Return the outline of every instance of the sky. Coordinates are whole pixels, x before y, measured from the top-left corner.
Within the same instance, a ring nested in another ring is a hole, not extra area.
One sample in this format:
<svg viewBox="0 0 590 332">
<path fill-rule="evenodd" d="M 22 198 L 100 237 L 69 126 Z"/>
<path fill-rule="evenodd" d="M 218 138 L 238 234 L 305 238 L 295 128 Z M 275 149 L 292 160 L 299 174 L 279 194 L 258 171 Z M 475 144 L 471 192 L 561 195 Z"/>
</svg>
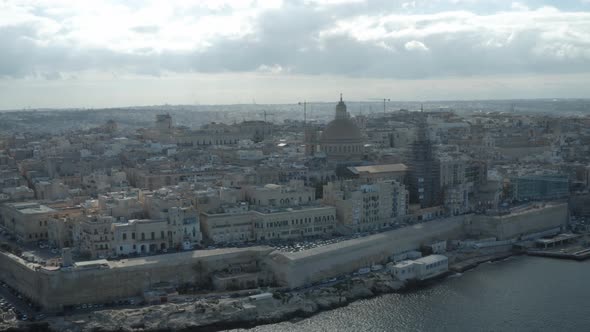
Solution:
<svg viewBox="0 0 590 332">
<path fill-rule="evenodd" d="M 397 100 L 511 99 L 518 98 L 587 98 L 590 84 L 590 0 L 412 0 L 205 0 L 197 1 L 177 0 L 155 1 L 144 0 L 98 1 L 44 0 L 0 0 L 0 109 L 56 107 L 81 107 L 85 108 L 173 104 L 296 103 L 302 100 L 325 101 L 337 100 L 341 91 L 348 100 L 371 100 L 381 98 Z"/>
</svg>

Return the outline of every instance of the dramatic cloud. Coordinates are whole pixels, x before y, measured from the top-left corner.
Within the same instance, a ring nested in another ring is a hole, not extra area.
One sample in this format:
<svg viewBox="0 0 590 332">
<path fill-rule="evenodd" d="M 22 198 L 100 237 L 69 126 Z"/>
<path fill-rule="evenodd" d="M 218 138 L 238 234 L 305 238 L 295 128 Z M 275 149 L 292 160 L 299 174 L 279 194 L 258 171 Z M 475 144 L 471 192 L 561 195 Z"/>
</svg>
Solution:
<svg viewBox="0 0 590 332">
<path fill-rule="evenodd" d="M 129 75 L 160 77 L 189 74 L 262 73 L 272 75 L 319 75 L 389 79 L 435 79 L 449 77 L 482 77 L 488 75 L 562 75 L 590 72 L 590 4 L 587 0 L 558 2 L 549 0 L 505 1 L 449 0 L 301 0 L 251 1 L 213 0 L 128 1 L 5 0 L 0 2 L 0 79 L 35 79 L 56 81 L 95 74 L 122 77 Z"/>
<path fill-rule="evenodd" d="M 542 7 L 532 10 L 521 2 L 507 3 L 505 10 L 491 13 L 477 13 L 469 11 L 442 11 L 431 13 L 418 13 L 417 8 L 432 9 L 420 1 L 398 3 L 386 11 L 375 12 L 373 2 L 333 0 L 274 3 L 265 1 L 266 7 L 253 6 L 256 2 L 198 2 L 198 7 L 183 2 L 158 2 L 143 6 L 136 2 L 83 2 L 72 7 L 69 2 L 5 2 L 1 5 L 0 38 L 5 51 L 0 60 L 0 75 L 11 77 L 35 76 L 58 77 L 55 73 L 84 70 L 104 70 L 125 73 L 160 74 L 164 72 L 246 72 L 272 68 L 271 72 L 283 72 L 286 67 L 292 73 L 401 78 L 409 78 L 525 72 L 560 73 L 587 71 L 590 66 L 590 12 L 565 12 L 552 7 Z"/>
</svg>

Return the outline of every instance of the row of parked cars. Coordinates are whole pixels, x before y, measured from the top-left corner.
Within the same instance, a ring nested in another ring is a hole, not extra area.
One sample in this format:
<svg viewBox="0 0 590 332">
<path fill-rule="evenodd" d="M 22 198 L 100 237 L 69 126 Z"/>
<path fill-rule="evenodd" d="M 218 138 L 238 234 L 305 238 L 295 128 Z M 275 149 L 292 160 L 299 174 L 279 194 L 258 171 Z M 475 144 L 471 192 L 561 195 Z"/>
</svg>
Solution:
<svg viewBox="0 0 590 332">
<path fill-rule="evenodd" d="M 67 309 L 74 310 L 93 310 L 103 308 L 108 308 L 120 306 L 131 306 L 142 303 L 139 303 L 134 299 L 122 299 L 124 300 L 113 301 L 105 303 L 93 304 L 80 304 L 73 306 Z"/>
<path fill-rule="evenodd" d="M 19 311 L 18 309 L 14 307 L 14 305 L 9 302 L 4 298 L 0 296 L 0 312 L 4 313 L 8 313 L 13 312 L 17 319 L 19 320 L 26 321 L 28 320 L 28 316 Z"/>
<path fill-rule="evenodd" d="M 17 319 L 24 321 L 31 320 L 36 320 L 43 319 L 45 316 L 42 314 L 38 314 L 33 317 L 29 317 L 26 313 L 19 310 L 16 305 L 5 298 L 0 296 L 0 309 L 4 312 L 8 312 L 12 311 L 15 315 Z M 0 281 L 0 286 L 6 290 L 12 295 L 17 298 L 20 303 L 22 303 L 21 308 L 26 305 L 31 309 L 29 311 L 39 312 L 41 308 L 24 295 L 20 293 L 9 285 L 2 281 Z"/>
</svg>

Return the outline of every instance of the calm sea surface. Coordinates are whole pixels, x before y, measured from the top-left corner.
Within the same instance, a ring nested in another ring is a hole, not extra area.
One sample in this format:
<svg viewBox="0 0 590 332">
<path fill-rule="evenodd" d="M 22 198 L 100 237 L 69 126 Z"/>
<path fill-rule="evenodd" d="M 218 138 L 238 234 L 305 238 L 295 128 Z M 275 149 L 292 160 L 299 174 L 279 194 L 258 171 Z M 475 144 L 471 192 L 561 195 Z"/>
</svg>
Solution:
<svg viewBox="0 0 590 332">
<path fill-rule="evenodd" d="M 321 313 L 310 318 L 299 321 L 260 326 L 247 331 L 259 332 L 292 331 L 561 331 L 590 331 L 590 261 L 580 262 L 528 257 L 520 257 L 498 262 L 484 264 L 459 276 L 452 276 L 428 288 L 407 294 L 391 294 L 372 299 L 355 302 L 346 307 Z"/>
</svg>

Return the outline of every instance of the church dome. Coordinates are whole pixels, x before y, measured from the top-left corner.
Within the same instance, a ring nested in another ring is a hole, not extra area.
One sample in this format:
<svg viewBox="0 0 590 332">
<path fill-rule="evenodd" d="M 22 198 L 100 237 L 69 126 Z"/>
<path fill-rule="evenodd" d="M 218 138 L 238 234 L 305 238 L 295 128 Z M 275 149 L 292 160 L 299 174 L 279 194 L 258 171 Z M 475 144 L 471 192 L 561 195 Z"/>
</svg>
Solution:
<svg viewBox="0 0 590 332">
<path fill-rule="evenodd" d="M 360 130 L 356 124 L 352 120 L 348 118 L 340 118 L 334 120 L 330 122 L 322 133 L 321 137 L 321 141 L 326 143 L 335 142 L 362 142 L 362 135 Z"/>
<path fill-rule="evenodd" d="M 320 148 L 325 154 L 329 162 L 346 163 L 357 162 L 361 160 L 364 152 L 363 142 L 364 140 L 360 129 L 351 118 L 341 97 L 335 111 L 335 119 L 329 123 L 321 135 L 320 140 Z"/>
<path fill-rule="evenodd" d="M 342 95 L 341 93 L 339 102 L 337 105 L 335 111 L 335 119 L 328 124 L 321 136 L 321 141 L 325 143 L 353 143 L 362 142 L 362 135 L 360 130 L 356 124 L 351 120 L 345 104 L 342 99 Z"/>
</svg>

